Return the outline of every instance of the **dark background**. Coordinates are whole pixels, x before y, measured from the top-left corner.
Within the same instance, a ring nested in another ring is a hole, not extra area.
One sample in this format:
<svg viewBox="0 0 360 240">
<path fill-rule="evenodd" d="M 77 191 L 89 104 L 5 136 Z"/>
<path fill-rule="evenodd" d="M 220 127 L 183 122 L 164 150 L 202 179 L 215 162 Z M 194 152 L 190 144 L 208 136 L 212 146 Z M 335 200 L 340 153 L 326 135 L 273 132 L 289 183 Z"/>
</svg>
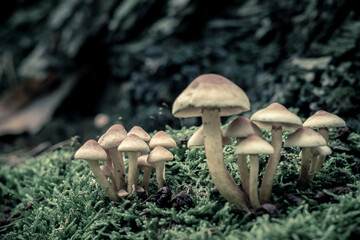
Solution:
<svg viewBox="0 0 360 240">
<path fill-rule="evenodd" d="M 171 115 L 172 104 L 177 95 L 197 76 L 204 73 L 218 73 L 230 79 L 240 86 L 249 96 L 252 106 L 250 114 L 272 102 L 277 101 L 298 111 L 300 117 L 306 118 L 321 108 L 344 118 L 352 131 L 360 132 L 359 120 L 360 84 L 360 8 L 354 6 L 357 1 L 331 0 L 274 1 L 270 0 L 193 1 L 185 0 L 108 0 L 104 1 L 90 0 L 15 0 L 0 4 L 0 153 L 34 146 L 47 141 L 52 145 L 76 135 L 81 136 L 81 141 L 97 137 L 111 124 L 120 122 L 128 129 L 137 124 L 148 131 L 164 129 L 166 125 L 176 128 L 186 125 L 199 125 L 199 119 L 190 119 L 182 122 Z M 102 127 L 94 127 L 94 117 L 100 113 L 106 114 L 110 121 Z M 32 107 L 40 101 L 46 103 L 50 110 L 32 115 Z M 32 128 L 24 126 L 40 115 L 49 117 Z M 63 95 L 55 104 L 51 102 L 60 88 Z M 9 131 L 7 126 L 9 122 L 16 125 L 15 130 Z M 25 117 L 20 113 L 30 113 Z"/>
</svg>

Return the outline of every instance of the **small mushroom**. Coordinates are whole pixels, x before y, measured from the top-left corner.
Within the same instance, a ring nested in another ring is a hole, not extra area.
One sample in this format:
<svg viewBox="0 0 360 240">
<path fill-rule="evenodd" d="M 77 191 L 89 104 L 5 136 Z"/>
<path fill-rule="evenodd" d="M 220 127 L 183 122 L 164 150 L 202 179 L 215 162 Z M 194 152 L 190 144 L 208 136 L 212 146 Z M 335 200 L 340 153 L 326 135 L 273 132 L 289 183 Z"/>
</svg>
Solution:
<svg viewBox="0 0 360 240">
<path fill-rule="evenodd" d="M 113 172 L 110 168 L 105 165 L 101 165 L 100 168 L 102 172 L 105 176 L 106 177 L 111 179 L 112 187 L 114 191 L 117 191 L 115 183 L 115 180 Z"/>
<path fill-rule="evenodd" d="M 161 146 L 167 149 L 176 147 L 176 143 L 172 138 L 172 137 L 165 132 L 163 131 L 159 131 L 152 137 L 149 143 L 150 150 L 156 147 L 157 146 Z M 165 172 L 165 167 L 163 173 L 163 177 L 164 181 L 166 179 Z"/>
<path fill-rule="evenodd" d="M 123 158 L 122 153 L 117 150 L 117 149 L 120 144 L 125 138 L 127 135 L 126 131 L 123 126 L 119 124 L 115 124 L 108 129 L 105 134 L 104 134 L 99 138 L 98 143 L 109 153 L 112 163 L 114 170 L 115 183 L 118 191 L 121 189 L 126 189 L 126 172 Z"/>
<path fill-rule="evenodd" d="M 194 132 L 194 133 L 189 139 L 187 143 L 187 147 L 190 148 L 203 148 L 205 147 L 204 134 L 203 126 L 200 126 L 197 131 Z M 223 130 L 219 129 L 221 130 L 222 138 L 222 144 L 225 145 L 230 145 L 232 144 L 232 140 L 231 137 L 227 137 L 223 136 Z"/>
<path fill-rule="evenodd" d="M 164 186 L 163 171 L 165 167 L 165 161 L 168 161 L 173 159 L 173 155 L 170 151 L 165 148 L 161 146 L 156 146 L 150 153 L 147 159 L 147 161 L 150 165 L 151 164 L 155 163 L 156 167 L 156 180 L 158 184 L 158 187 L 161 188 Z"/>
<path fill-rule="evenodd" d="M 135 190 L 136 189 L 138 184 L 136 181 L 137 173 L 138 169 L 137 164 L 138 164 L 138 160 L 137 160 L 140 153 L 145 153 L 149 151 L 149 147 L 148 146 L 141 138 L 134 134 L 131 134 L 126 137 L 118 147 L 118 151 L 125 152 L 129 153 L 128 154 L 128 166 L 129 164 L 128 171 L 128 192 L 130 195 L 133 191 L 133 186 Z"/>
<path fill-rule="evenodd" d="M 151 138 L 149 134 L 142 128 L 138 126 L 134 126 L 128 133 L 128 135 L 134 134 L 141 138 L 143 141 L 148 142 L 149 142 Z"/>
<path fill-rule="evenodd" d="M 324 156 L 324 157 L 331 154 L 332 153 L 331 149 L 327 146 L 319 146 L 321 147 L 316 147 L 311 149 L 311 155 L 312 153 L 311 159 L 311 163 L 309 172 L 309 176 L 310 180 L 312 179 L 318 170 L 317 169 L 318 162 L 319 160 L 318 156 Z"/>
<path fill-rule="evenodd" d="M 104 149 L 94 140 L 88 140 L 83 146 L 78 149 L 74 156 L 75 159 L 83 159 L 87 161 L 92 172 L 100 186 L 107 194 L 110 200 L 113 201 L 118 202 L 120 199 L 102 172 L 99 165 L 99 161 L 106 161 L 107 159 L 107 155 Z"/>
<path fill-rule="evenodd" d="M 250 155 L 250 173 L 249 190 L 249 194 L 251 206 L 255 209 L 258 209 L 260 206 L 258 195 L 258 185 L 259 165 L 258 154 L 274 154 L 274 149 L 271 145 L 256 134 L 251 134 L 243 140 L 238 144 L 235 150 L 235 154 L 244 155 Z"/>
<path fill-rule="evenodd" d="M 336 115 L 327 112 L 322 110 L 320 110 L 306 120 L 303 125 L 305 127 L 309 127 L 314 129 L 318 129 L 320 134 L 321 134 L 328 144 L 329 135 L 328 132 L 329 132 L 328 128 L 334 128 L 345 127 L 346 125 L 345 121 Z M 317 165 L 315 171 L 318 171 L 324 163 L 326 156 L 319 156 L 318 158 Z M 315 174 L 311 175 L 314 176 Z"/>
<path fill-rule="evenodd" d="M 287 108 L 280 104 L 276 102 L 271 104 L 265 108 L 258 111 L 253 114 L 250 119 L 252 121 L 261 128 L 267 129 L 271 129 L 272 133 L 272 137 L 271 144 L 274 148 L 275 152 L 269 158 L 262 181 L 260 189 L 260 194 L 259 196 L 261 205 L 262 204 L 270 201 L 273 183 L 281 153 L 282 147 L 282 130 L 293 131 L 302 126 L 301 118 L 290 112 Z"/>
<path fill-rule="evenodd" d="M 220 128 L 221 123 L 220 116 L 229 116 L 250 110 L 250 103 L 248 98 L 242 89 L 223 76 L 215 74 L 205 74 L 198 77 L 190 83 L 188 87 L 177 97 L 173 105 L 172 112 L 174 116 L 179 118 L 196 117 L 202 117 L 204 129 L 205 143 L 205 150 L 208 166 L 212 180 L 222 196 L 227 200 L 238 208 L 244 210 L 248 210 L 249 208 L 247 195 L 239 188 L 227 170 L 224 163 L 222 143 L 222 138 Z"/>
<path fill-rule="evenodd" d="M 299 187 L 302 189 L 308 186 L 309 182 L 309 174 L 310 162 L 312 154 L 311 152 L 311 148 L 322 146 L 326 146 L 326 141 L 319 133 L 314 131 L 310 128 L 306 127 L 302 127 L 297 130 L 289 136 L 285 142 L 284 147 L 301 147 L 302 151 L 301 168 L 298 181 Z"/>
<path fill-rule="evenodd" d="M 224 132 L 224 136 L 227 137 L 236 137 L 237 143 L 238 144 L 248 136 L 252 134 L 255 134 L 262 137 L 262 133 L 260 129 L 246 117 L 238 117 L 232 121 L 225 130 Z M 249 178 L 248 167 L 245 154 L 238 154 L 237 161 L 242 187 L 247 194 L 248 196 L 249 194 Z"/>
<path fill-rule="evenodd" d="M 153 169 L 157 168 L 155 164 L 151 164 L 147 162 L 148 155 L 143 155 L 138 158 L 138 168 L 143 170 L 143 175 L 141 187 L 143 188 L 147 195 L 148 193 L 148 188 L 151 176 L 152 169 Z"/>
</svg>

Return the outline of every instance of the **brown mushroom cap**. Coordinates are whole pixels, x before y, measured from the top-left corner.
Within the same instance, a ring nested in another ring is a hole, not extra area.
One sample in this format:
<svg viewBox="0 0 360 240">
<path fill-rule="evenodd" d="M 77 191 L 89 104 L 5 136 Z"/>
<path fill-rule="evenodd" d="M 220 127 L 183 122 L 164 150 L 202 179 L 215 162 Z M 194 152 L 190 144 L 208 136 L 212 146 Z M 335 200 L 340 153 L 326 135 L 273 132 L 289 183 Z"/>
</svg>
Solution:
<svg viewBox="0 0 360 240">
<path fill-rule="evenodd" d="M 336 115 L 327 112 L 322 110 L 320 110 L 306 120 L 303 124 L 304 127 L 319 128 L 332 128 L 345 127 L 346 125 L 345 121 Z"/>
<path fill-rule="evenodd" d="M 108 149 L 111 148 L 118 147 L 122 141 L 126 138 L 127 134 L 127 133 L 124 127 L 120 124 L 116 124 L 112 126 L 99 138 L 98 142 L 104 149 Z"/>
<path fill-rule="evenodd" d="M 150 153 L 147 159 L 147 162 L 150 163 L 155 163 L 165 161 L 173 160 L 173 155 L 170 151 L 165 148 L 161 146 L 156 146 Z"/>
<path fill-rule="evenodd" d="M 301 128 L 300 128 L 290 135 L 289 136 L 285 142 L 284 147 L 295 147 L 293 146 L 302 147 L 311 147 L 326 146 L 327 144 L 324 138 L 317 132 L 307 127 L 303 127 Z"/>
<path fill-rule="evenodd" d="M 78 149 L 74 156 L 75 159 L 81 159 L 99 161 L 106 161 L 107 159 L 107 155 L 104 149 L 94 140 L 88 140 L 83 146 Z"/>
<path fill-rule="evenodd" d="M 235 154 L 272 154 L 274 153 L 274 149 L 271 144 L 270 144 L 257 135 L 255 134 L 251 134 L 238 144 L 235 150 Z"/>
<path fill-rule="evenodd" d="M 204 148 L 204 138 L 203 125 L 199 127 L 199 128 L 189 139 L 187 143 L 187 147 L 190 148 Z M 222 141 L 223 145 L 230 145 L 232 144 L 232 140 L 231 137 L 226 137 L 222 136 Z M 221 128 L 220 130 L 222 134 L 223 136 L 223 130 Z"/>
<path fill-rule="evenodd" d="M 300 118 L 293 113 L 288 110 L 287 108 L 280 104 L 275 102 L 271 104 L 265 108 L 258 111 L 253 114 L 250 119 L 252 121 L 261 128 L 267 129 L 271 129 L 274 122 L 275 123 L 281 123 L 282 125 L 282 129 L 285 130 L 293 131 L 301 127 L 302 126 L 302 122 Z"/>
<path fill-rule="evenodd" d="M 141 138 L 142 140 L 147 142 L 150 141 L 151 138 L 149 134 L 142 128 L 138 126 L 134 126 L 128 133 L 128 135 L 134 134 Z"/>
<path fill-rule="evenodd" d="M 202 116 L 202 108 L 220 108 L 220 116 L 228 116 L 250 110 L 250 103 L 248 98 L 242 89 L 228 79 L 218 74 L 202 74 L 190 83 L 188 87 L 178 96 L 173 105 L 172 113 L 175 117 L 182 118 Z"/>
<path fill-rule="evenodd" d="M 149 147 L 152 149 L 156 147 L 157 146 L 162 146 L 166 148 L 172 148 L 176 147 L 176 143 L 173 139 L 173 138 L 169 136 L 166 132 L 163 131 L 159 131 L 152 137 L 149 143 Z"/>
<path fill-rule="evenodd" d="M 143 167 L 150 167 L 154 168 L 156 167 L 155 164 L 149 163 L 147 161 L 149 155 L 143 155 L 139 157 L 138 160 L 138 166 Z"/>
<path fill-rule="evenodd" d="M 138 136 L 134 134 L 131 134 L 127 136 L 118 147 L 118 151 L 125 152 L 148 152 L 149 150 L 149 148 L 147 144 Z"/>
<path fill-rule="evenodd" d="M 250 135 L 253 134 L 260 136 L 262 135 L 262 132 L 258 126 L 251 122 L 248 118 L 240 116 L 233 120 L 228 126 L 225 130 L 223 135 L 226 137 L 234 137 L 245 138 Z"/>
</svg>

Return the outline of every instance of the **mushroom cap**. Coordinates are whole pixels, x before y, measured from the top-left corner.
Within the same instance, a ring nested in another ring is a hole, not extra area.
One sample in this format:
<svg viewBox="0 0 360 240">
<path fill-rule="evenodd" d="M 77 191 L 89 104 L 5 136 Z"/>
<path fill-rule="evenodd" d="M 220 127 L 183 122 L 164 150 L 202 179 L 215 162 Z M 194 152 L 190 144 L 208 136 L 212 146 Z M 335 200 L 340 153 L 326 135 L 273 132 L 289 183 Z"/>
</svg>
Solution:
<svg viewBox="0 0 360 240">
<path fill-rule="evenodd" d="M 149 147 L 152 149 L 157 146 L 162 146 L 166 148 L 172 148 L 176 147 L 176 143 L 173 139 L 173 138 L 169 136 L 166 132 L 162 131 L 158 131 L 151 139 L 149 143 Z"/>
<path fill-rule="evenodd" d="M 336 115 L 322 110 L 319 110 L 313 115 L 308 118 L 303 124 L 304 127 L 319 128 L 330 128 L 345 127 L 346 125 L 345 121 Z"/>
<path fill-rule="evenodd" d="M 138 136 L 134 134 L 130 134 L 125 138 L 119 146 L 118 149 L 118 151 L 125 152 L 148 152 L 149 150 L 149 148 L 147 144 Z"/>
<path fill-rule="evenodd" d="M 244 91 L 239 87 L 228 79 L 218 74 L 202 74 L 190 83 L 186 89 L 178 96 L 173 105 L 172 113 L 175 117 L 182 118 L 195 117 L 202 116 L 202 108 L 220 108 L 220 116 L 228 116 L 250 110 L 250 103 L 248 98 Z"/>
<path fill-rule="evenodd" d="M 118 147 L 123 140 L 124 140 L 127 135 L 127 133 L 124 127 L 120 124 L 116 124 L 112 126 L 99 138 L 98 142 L 104 149 L 108 149 L 116 147 Z"/>
<path fill-rule="evenodd" d="M 327 144 L 324 138 L 317 132 L 307 127 L 302 127 L 297 130 L 288 137 L 284 144 L 284 147 L 295 147 L 293 146 L 302 147 L 311 147 L 326 146 Z"/>
<path fill-rule="evenodd" d="M 315 155 L 326 156 L 331 154 L 332 152 L 332 150 L 327 146 L 320 146 L 316 147 L 312 149 L 312 153 Z"/>
<path fill-rule="evenodd" d="M 141 167 L 148 167 L 155 168 L 155 165 L 147 162 L 148 156 L 150 155 L 143 155 L 139 157 L 138 158 L 138 166 Z"/>
<path fill-rule="evenodd" d="M 239 143 L 235 149 L 235 154 L 273 154 L 274 150 L 273 146 L 266 141 L 262 139 L 262 138 L 255 134 L 251 134 Z"/>
<path fill-rule="evenodd" d="M 134 126 L 128 133 L 128 135 L 133 134 L 137 135 L 139 137 L 143 140 L 147 142 L 150 141 L 151 138 L 149 134 L 142 128 L 138 126 Z"/>
<path fill-rule="evenodd" d="M 104 149 L 94 140 L 88 140 L 88 141 L 84 143 L 84 145 L 80 147 L 77 151 L 74 156 L 75 159 L 81 159 L 97 161 L 103 161 L 107 160 L 107 155 Z"/>
<path fill-rule="evenodd" d="M 252 121 L 261 128 L 267 129 L 271 129 L 274 122 L 275 123 L 281 123 L 282 125 L 282 129 L 285 130 L 290 131 L 294 131 L 302 126 L 302 122 L 300 118 L 293 113 L 288 110 L 287 108 L 280 104 L 276 102 L 271 104 L 265 108 L 258 111 L 253 114 L 250 119 Z"/>
<path fill-rule="evenodd" d="M 187 147 L 190 148 L 203 148 L 205 145 L 204 139 L 203 124 L 190 138 L 187 143 Z M 220 130 L 222 134 L 222 141 L 223 145 L 230 145 L 232 144 L 232 140 L 231 137 L 225 137 L 224 138 L 222 129 L 220 129 Z"/>
<path fill-rule="evenodd" d="M 126 190 L 122 189 L 118 192 L 118 196 L 121 197 L 125 197 L 129 195 L 129 194 Z"/>
<path fill-rule="evenodd" d="M 147 162 L 150 163 L 155 163 L 165 161 L 173 160 L 173 155 L 170 151 L 165 148 L 161 146 L 156 146 L 150 153 L 147 159 Z"/>
<path fill-rule="evenodd" d="M 262 132 L 258 126 L 250 121 L 248 118 L 240 116 L 233 120 L 224 131 L 224 136 L 229 137 L 234 137 L 245 138 L 251 134 L 255 134 L 259 136 L 262 136 Z"/>
</svg>

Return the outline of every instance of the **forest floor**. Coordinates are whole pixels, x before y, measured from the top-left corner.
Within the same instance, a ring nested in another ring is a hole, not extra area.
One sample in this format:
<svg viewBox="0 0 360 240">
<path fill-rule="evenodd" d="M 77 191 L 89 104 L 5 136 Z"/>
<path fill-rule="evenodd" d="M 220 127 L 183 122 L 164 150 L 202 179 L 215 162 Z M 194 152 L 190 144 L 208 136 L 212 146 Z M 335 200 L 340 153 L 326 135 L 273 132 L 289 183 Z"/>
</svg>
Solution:
<svg viewBox="0 0 360 240">
<path fill-rule="evenodd" d="M 67 145 L 58 150 L 48 152 L 19 164 L 2 163 L 0 170 L 0 238 L 5 239 L 185 239 L 325 239 L 360 239 L 360 161 L 359 157 L 360 145 L 360 134 L 352 133 L 345 139 L 340 140 L 335 132 L 331 132 L 329 144 L 333 151 L 320 171 L 316 176 L 308 189 L 299 190 L 295 184 L 300 169 L 299 148 L 284 148 L 273 188 L 272 202 L 264 205 L 253 214 L 243 212 L 226 202 L 220 194 L 211 190 L 214 186 L 211 180 L 207 166 L 204 149 L 187 149 L 185 140 L 195 132 L 196 127 L 175 130 L 168 127 L 166 131 L 177 141 L 178 147 L 171 149 L 175 157 L 173 161 L 168 162 L 166 168 L 167 185 L 173 196 L 181 191 L 185 191 L 192 199 L 192 203 L 180 208 L 171 205 L 170 198 L 162 203 L 156 196 L 149 200 L 141 196 L 132 195 L 120 203 L 110 202 L 105 196 L 93 177 L 86 162 L 81 160 L 74 160 L 73 156 L 79 144 L 75 138 Z M 235 143 L 230 146 L 225 146 L 223 150 L 226 165 L 236 182 L 241 184 L 234 158 Z M 266 164 L 266 156 L 260 156 L 260 181 Z M 157 190 L 154 174 L 150 183 L 149 193 L 154 194 Z M 270 142 L 270 133 L 264 131 L 264 138 Z"/>
</svg>

